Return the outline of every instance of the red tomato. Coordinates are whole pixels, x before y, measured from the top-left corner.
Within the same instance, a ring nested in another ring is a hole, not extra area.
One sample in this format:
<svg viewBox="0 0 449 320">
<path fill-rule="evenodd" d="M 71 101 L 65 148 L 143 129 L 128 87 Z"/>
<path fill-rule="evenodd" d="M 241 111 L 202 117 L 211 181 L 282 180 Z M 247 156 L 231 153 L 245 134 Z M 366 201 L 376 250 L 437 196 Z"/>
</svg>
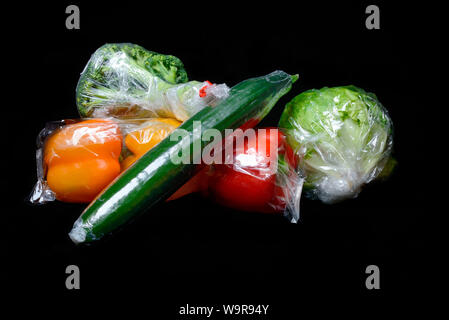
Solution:
<svg viewBox="0 0 449 320">
<path fill-rule="evenodd" d="M 262 178 L 234 170 L 233 168 L 225 165 L 218 165 L 212 178 L 210 178 L 208 191 L 210 195 L 217 202 L 225 206 L 240 210 L 260 212 L 271 212 L 273 211 L 269 204 L 272 201 L 275 190 L 276 175 L 272 175 Z"/>
<path fill-rule="evenodd" d="M 194 192 L 201 192 L 221 205 L 233 208 L 238 210 L 269 213 L 282 212 L 285 208 L 285 187 L 277 184 L 278 173 L 277 164 L 279 155 L 283 156 L 294 167 L 294 159 L 293 152 L 286 142 L 285 136 L 276 128 L 265 128 L 265 153 L 263 146 L 259 145 L 259 136 L 263 144 L 262 132 L 255 128 L 255 135 L 247 135 L 248 139 L 244 140 L 243 148 L 238 148 L 233 143 L 232 164 L 214 164 L 206 167 L 168 199 L 172 200 Z M 225 142 L 232 141 L 229 136 Z"/>
<path fill-rule="evenodd" d="M 217 202 L 225 206 L 240 210 L 259 212 L 273 212 L 282 211 L 285 206 L 282 202 L 283 198 L 283 190 L 276 183 L 278 154 L 285 154 L 285 138 L 281 132 L 275 128 L 265 128 L 265 152 L 259 144 L 259 139 L 260 131 L 256 131 L 256 135 L 250 136 L 243 149 L 234 149 L 234 158 L 233 164 L 214 164 L 211 173 L 208 184 L 208 193 Z M 274 154 L 269 154 L 274 150 Z"/>
</svg>

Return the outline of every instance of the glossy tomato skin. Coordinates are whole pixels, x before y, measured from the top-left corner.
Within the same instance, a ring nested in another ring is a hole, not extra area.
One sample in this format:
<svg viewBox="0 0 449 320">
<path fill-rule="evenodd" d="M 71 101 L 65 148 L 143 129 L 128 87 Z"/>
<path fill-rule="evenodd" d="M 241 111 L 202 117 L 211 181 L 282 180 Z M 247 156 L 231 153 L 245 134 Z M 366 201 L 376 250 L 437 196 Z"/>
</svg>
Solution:
<svg viewBox="0 0 449 320">
<path fill-rule="evenodd" d="M 274 174 L 267 177 L 260 177 L 237 171 L 232 167 L 224 165 L 215 166 L 215 171 L 212 178 L 210 178 L 208 191 L 211 197 L 220 204 L 226 206 L 239 210 L 261 212 L 273 212 L 273 208 L 268 204 L 272 201 L 275 190 L 276 177 Z"/>
<path fill-rule="evenodd" d="M 278 181 L 280 173 L 277 167 L 270 166 L 272 160 L 277 162 L 281 155 L 292 169 L 295 163 L 293 151 L 286 142 L 285 135 L 277 128 L 265 128 L 265 153 L 254 140 L 246 141 L 243 149 L 233 148 L 233 161 L 229 164 L 214 164 L 203 167 L 195 177 L 190 180 L 167 200 L 173 200 L 191 193 L 198 192 L 220 204 L 237 210 L 267 213 L 278 213 L 283 212 L 286 206 L 286 186 Z M 270 148 L 274 142 L 275 154 L 270 158 Z M 259 139 L 260 132 L 256 129 L 256 135 L 251 139 Z"/>
<path fill-rule="evenodd" d="M 285 200 L 283 187 L 278 185 L 277 180 L 278 171 L 276 166 L 271 166 L 271 161 L 278 162 L 278 156 L 285 153 L 285 138 L 278 128 L 263 128 L 267 129 L 265 135 L 265 153 L 255 141 L 247 141 L 243 150 L 234 149 L 234 160 L 232 164 L 215 164 L 209 168 L 208 194 L 217 202 L 225 206 L 239 210 L 268 213 L 281 212 L 285 209 Z M 275 142 L 275 154 L 270 156 L 270 147 Z M 252 139 L 258 139 L 260 132 L 256 130 L 256 134 Z M 248 159 L 247 163 L 238 160 L 242 158 Z M 256 145 L 256 149 L 249 147 Z"/>
</svg>

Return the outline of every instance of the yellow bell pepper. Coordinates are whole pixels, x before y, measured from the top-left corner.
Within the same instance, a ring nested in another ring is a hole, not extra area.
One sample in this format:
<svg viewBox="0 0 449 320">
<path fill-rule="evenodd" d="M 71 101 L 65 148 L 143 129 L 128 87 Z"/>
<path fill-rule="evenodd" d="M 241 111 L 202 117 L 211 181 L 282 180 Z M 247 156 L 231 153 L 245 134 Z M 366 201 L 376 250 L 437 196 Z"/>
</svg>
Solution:
<svg viewBox="0 0 449 320">
<path fill-rule="evenodd" d="M 122 170 L 126 170 L 130 166 L 139 158 L 165 138 L 182 123 L 176 119 L 168 118 L 155 118 L 148 121 L 147 126 L 143 128 L 129 133 L 125 138 L 125 145 L 133 154 L 125 158 L 121 163 Z"/>
</svg>

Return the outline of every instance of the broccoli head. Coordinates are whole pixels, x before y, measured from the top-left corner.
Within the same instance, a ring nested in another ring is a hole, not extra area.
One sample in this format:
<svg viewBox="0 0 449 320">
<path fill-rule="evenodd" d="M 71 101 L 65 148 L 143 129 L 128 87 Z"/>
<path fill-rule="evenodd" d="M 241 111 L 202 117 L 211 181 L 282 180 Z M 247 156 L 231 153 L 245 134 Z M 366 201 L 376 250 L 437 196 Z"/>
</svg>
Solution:
<svg viewBox="0 0 449 320">
<path fill-rule="evenodd" d="M 106 44 L 101 47 L 93 54 L 81 75 L 76 91 L 76 99 L 79 112 L 82 117 L 89 117 L 94 107 L 108 106 L 113 102 L 120 102 L 120 95 L 137 97 L 144 94 L 153 81 L 154 77 L 158 78 L 169 84 L 173 84 L 184 83 L 188 81 L 187 73 L 181 60 L 174 56 L 161 54 L 147 50 L 141 46 L 129 43 L 122 43 L 118 44 Z"/>
</svg>

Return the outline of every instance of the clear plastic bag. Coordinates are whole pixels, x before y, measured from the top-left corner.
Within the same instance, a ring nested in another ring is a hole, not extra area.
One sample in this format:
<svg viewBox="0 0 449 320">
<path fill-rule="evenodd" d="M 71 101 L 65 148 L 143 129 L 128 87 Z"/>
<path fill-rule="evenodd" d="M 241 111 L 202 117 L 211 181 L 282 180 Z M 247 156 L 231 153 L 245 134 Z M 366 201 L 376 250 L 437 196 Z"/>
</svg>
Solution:
<svg viewBox="0 0 449 320">
<path fill-rule="evenodd" d="M 38 135 L 36 156 L 37 164 L 37 182 L 29 198 L 31 203 L 40 204 L 56 200 L 68 202 L 88 203 L 122 172 L 143 154 L 172 132 L 181 122 L 174 119 L 166 118 L 134 119 L 121 120 L 110 118 L 96 118 L 94 119 L 74 119 L 50 122 L 45 127 Z"/>
<path fill-rule="evenodd" d="M 173 200 L 193 192 L 199 192 L 204 196 L 223 206 L 238 210 L 265 213 L 282 213 L 292 222 L 297 222 L 299 218 L 299 204 L 302 190 L 303 178 L 295 169 L 296 165 L 294 155 L 292 150 L 285 141 L 285 136 L 276 128 L 266 128 L 254 129 L 250 128 L 245 130 L 236 130 L 224 140 L 220 147 L 214 148 L 214 152 L 218 152 L 219 157 L 214 157 L 213 163 L 204 163 L 202 170 L 168 199 Z"/>
<path fill-rule="evenodd" d="M 30 201 L 35 204 L 41 204 L 55 200 L 84 203 L 90 202 L 122 172 L 130 166 L 141 156 L 170 134 L 182 122 L 169 118 L 129 119 L 123 120 L 111 118 L 75 119 L 49 122 L 38 136 L 36 156 L 38 180 L 30 196 Z M 290 221 L 297 222 L 299 218 L 299 202 L 301 194 L 303 179 L 295 170 L 296 165 L 293 151 L 285 141 L 285 136 L 276 128 L 236 130 L 224 140 L 223 144 L 213 150 L 219 154 L 212 163 L 203 163 L 203 169 L 192 179 L 172 196 L 171 201 L 192 192 L 198 192 L 222 205 L 239 210 L 269 213 L 284 213 Z"/>
<path fill-rule="evenodd" d="M 304 186 L 307 195 L 317 198 L 326 203 L 333 203 L 344 199 L 357 197 L 362 187 L 377 177 L 389 162 L 393 143 L 393 129 L 392 122 L 387 112 L 375 95 L 353 86 L 324 88 L 318 90 L 309 90 L 300 94 L 287 104 L 278 126 L 286 132 L 288 142 L 294 149 L 299 160 L 298 168 L 306 178 Z"/>
<path fill-rule="evenodd" d="M 180 121 L 185 121 L 206 106 L 214 106 L 227 97 L 230 89 L 224 84 L 213 84 L 208 81 L 201 82 L 197 81 L 191 81 L 183 83 L 169 82 L 156 75 L 156 70 L 172 67 L 176 70 L 182 67 L 181 61 L 175 60 L 180 65 L 174 66 L 165 66 L 160 61 L 164 59 L 177 59 L 172 56 L 166 56 L 150 52 L 139 46 L 131 44 L 107 44 L 96 51 L 91 57 L 82 73 L 77 86 L 77 104 L 81 117 L 96 117 L 139 118 L 162 117 L 174 118 Z M 149 55 L 163 56 L 157 62 Z M 136 50 L 139 54 L 136 58 Z M 150 67 L 156 62 L 156 66 Z"/>
</svg>

